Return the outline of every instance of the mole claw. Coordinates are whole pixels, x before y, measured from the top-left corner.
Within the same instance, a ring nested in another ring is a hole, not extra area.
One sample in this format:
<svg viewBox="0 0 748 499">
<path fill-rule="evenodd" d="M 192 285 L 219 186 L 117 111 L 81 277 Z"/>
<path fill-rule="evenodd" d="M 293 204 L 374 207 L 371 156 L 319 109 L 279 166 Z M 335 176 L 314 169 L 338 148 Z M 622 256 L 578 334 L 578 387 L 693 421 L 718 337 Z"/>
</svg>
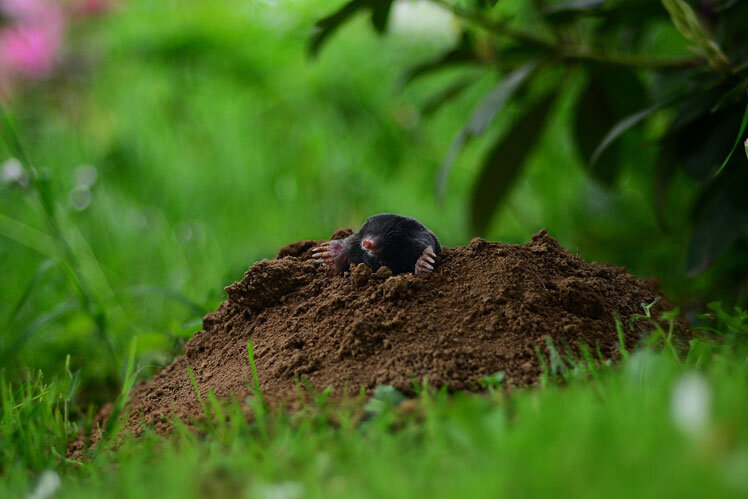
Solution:
<svg viewBox="0 0 748 499">
<path fill-rule="evenodd" d="M 416 275 L 420 275 L 432 273 L 436 264 L 436 260 L 437 256 L 433 250 L 433 248 L 429 246 L 423 250 L 421 255 L 416 262 L 414 272 Z"/>
<path fill-rule="evenodd" d="M 426 267 L 422 266 L 416 266 L 415 273 L 417 275 L 421 275 L 425 274 L 432 273 L 432 270 Z"/>
<path fill-rule="evenodd" d="M 345 251 L 343 241 L 341 240 L 325 241 L 312 249 L 311 260 L 312 258 L 314 262 L 323 264 L 324 267 L 332 268 L 341 271 L 345 268 L 347 264 Z"/>
</svg>

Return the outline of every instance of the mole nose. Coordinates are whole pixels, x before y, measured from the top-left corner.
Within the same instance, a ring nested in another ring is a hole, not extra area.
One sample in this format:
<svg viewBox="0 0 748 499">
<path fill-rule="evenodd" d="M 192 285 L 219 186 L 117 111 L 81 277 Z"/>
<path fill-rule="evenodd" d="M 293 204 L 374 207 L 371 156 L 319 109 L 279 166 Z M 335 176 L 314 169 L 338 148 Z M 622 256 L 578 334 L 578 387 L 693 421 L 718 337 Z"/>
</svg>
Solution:
<svg viewBox="0 0 748 499">
<path fill-rule="evenodd" d="M 379 249 L 379 245 L 377 240 L 371 237 L 362 239 L 361 245 L 367 252 L 373 255 L 378 253 Z"/>
</svg>

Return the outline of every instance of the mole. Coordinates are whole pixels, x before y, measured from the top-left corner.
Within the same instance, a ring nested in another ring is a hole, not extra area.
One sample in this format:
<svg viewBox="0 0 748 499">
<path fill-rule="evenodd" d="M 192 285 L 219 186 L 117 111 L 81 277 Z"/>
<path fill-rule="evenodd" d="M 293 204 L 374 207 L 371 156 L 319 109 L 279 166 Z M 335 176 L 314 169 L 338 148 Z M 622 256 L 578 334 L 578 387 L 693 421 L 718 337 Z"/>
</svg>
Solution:
<svg viewBox="0 0 748 499">
<path fill-rule="evenodd" d="M 384 266 L 388 267 L 394 275 L 411 272 L 417 275 L 429 274 L 433 271 L 437 256 L 441 253 L 441 247 L 435 234 L 415 219 L 394 214 L 387 213 L 373 216 L 366 220 L 360 230 L 344 239 L 328 241 L 313 249 L 313 259 L 340 272 L 347 270 L 350 264 L 365 264 L 375 271 Z"/>
</svg>

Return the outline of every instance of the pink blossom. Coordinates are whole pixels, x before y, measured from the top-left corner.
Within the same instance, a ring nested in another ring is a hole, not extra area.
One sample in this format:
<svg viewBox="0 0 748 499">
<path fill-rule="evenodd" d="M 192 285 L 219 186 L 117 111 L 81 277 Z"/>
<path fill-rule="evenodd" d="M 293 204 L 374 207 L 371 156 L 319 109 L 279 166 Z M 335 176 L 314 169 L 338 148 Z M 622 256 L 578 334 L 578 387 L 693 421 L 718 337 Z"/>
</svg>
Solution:
<svg viewBox="0 0 748 499">
<path fill-rule="evenodd" d="M 73 11 L 76 15 L 81 17 L 101 15 L 109 11 L 112 7 L 112 2 L 109 0 L 79 0 L 73 4 Z"/>
<path fill-rule="evenodd" d="M 22 77 L 33 79 L 43 78 L 49 75 L 54 68 L 62 45 L 65 20 L 61 9 L 58 4 L 44 0 L 0 0 L 0 11 L 8 21 L 7 25 L 0 29 L 0 69 L 3 79 L 8 79 L 10 74 L 16 74 Z"/>
</svg>

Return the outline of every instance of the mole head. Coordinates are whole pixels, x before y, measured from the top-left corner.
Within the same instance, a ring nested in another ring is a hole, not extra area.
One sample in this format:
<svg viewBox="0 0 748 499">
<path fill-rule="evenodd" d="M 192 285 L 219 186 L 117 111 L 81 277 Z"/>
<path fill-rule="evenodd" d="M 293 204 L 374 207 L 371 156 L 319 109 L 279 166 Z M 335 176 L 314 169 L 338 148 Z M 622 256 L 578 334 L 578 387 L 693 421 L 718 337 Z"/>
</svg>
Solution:
<svg viewBox="0 0 748 499">
<path fill-rule="evenodd" d="M 360 246 L 369 256 L 383 258 L 397 248 L 402 246 L 407 237 L 407 233 L 405 225 L 408 219 L 397 215 L 389 214 L 381 214 L 369 218 L 360 229 L 359 234 L 361 239 Z"/>
</svg>

